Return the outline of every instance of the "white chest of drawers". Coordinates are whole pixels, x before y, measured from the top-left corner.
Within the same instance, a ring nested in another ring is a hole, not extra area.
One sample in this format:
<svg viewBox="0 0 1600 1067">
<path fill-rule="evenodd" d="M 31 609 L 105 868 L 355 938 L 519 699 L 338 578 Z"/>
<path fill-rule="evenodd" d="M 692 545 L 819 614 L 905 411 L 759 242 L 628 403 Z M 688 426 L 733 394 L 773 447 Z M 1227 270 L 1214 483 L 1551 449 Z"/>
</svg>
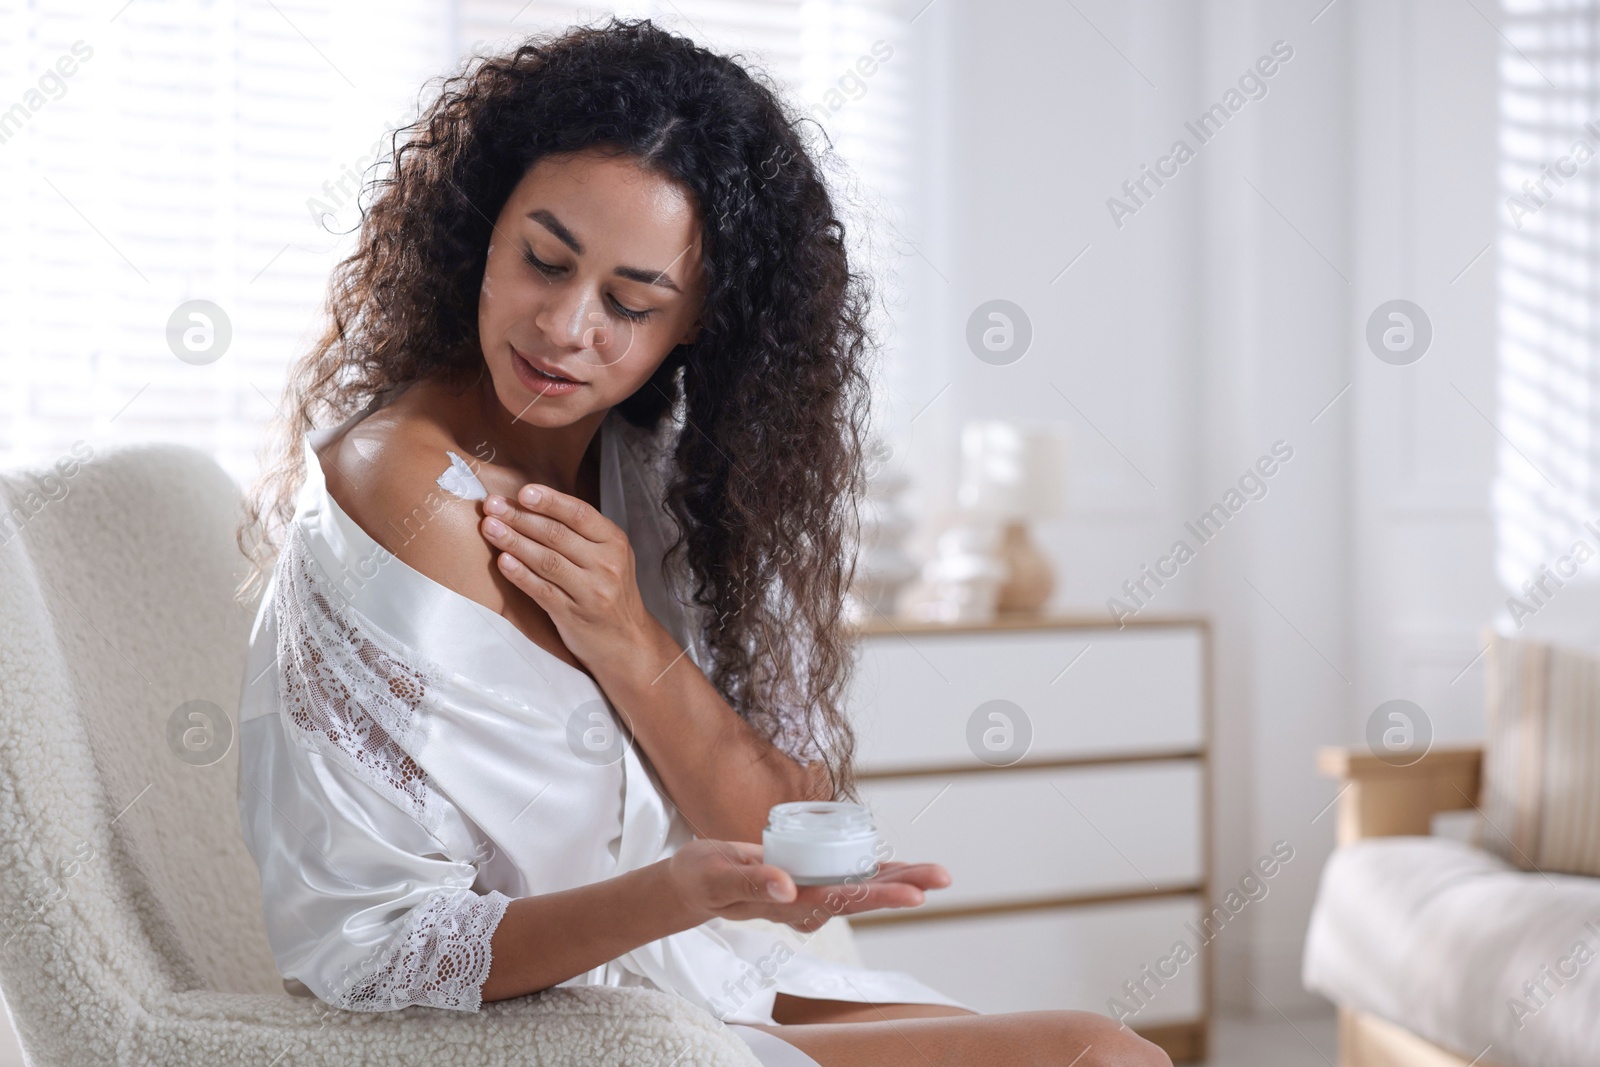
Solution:
<svg viewBox="0 0 1600 1067">
<path fill-rule="evenodd" d="M 1158 1043 L 1179 1063 L 1204 1057 L 1210 981 L 1202 924 L 1208 893 L 1210 631 L 1204 619 L 1167 617 L 1115 627 L 1102 619 L 1054 619 L 966 628 L 879 621 L 862 631 L 862 655 L 852 693 L 860 790 L 896 860 L 940 862 L 953 878 L 916 910 L 862 914 L 850 922 L 867 965 L 905 971 L 984 1012 L 1071 1008 L 1123 1015 L 1128 1025 Z"/>
</svg>

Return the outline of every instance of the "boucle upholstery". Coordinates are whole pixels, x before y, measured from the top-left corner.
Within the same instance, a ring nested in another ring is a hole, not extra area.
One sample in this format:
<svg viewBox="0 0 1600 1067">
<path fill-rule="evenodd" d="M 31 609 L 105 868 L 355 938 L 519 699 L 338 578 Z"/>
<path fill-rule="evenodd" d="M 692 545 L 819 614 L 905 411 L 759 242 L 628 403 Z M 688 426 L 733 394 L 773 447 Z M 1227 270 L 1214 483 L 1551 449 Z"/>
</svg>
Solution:
<svg viewBox="0 0 1600 1067">
<path fill-rule="evenodd" d="M 643 989 L 567 988 L 491 1004 L 473 1014 L 417 1007 L 389 1013 L 349 1013 L 285 993 L 264 934 L 257 871 L 242 842 L 236 806 L 237 736 L 222 758 L 205 766 L 183 761 L 169 740 L 169 720 L 186 701 L 210 701 L 234 719 L 252 613 L 235 605 L 231 596 L 244 564 L 233 542 L 240 491 L 214 462 L 196 450 L 175 446 L 141 446 L 100 453 L 41 488 L 29 471 L 0 474 L 0 504 L 13 518 L 0 526 L 0 894 L 5 910 L 0 952 L 0 987 L 32 1064 L 397 1063 L 707 1065 L 754 1067 L 754 1054 L 714 1017 L 672 994 Z"/>
</svg>

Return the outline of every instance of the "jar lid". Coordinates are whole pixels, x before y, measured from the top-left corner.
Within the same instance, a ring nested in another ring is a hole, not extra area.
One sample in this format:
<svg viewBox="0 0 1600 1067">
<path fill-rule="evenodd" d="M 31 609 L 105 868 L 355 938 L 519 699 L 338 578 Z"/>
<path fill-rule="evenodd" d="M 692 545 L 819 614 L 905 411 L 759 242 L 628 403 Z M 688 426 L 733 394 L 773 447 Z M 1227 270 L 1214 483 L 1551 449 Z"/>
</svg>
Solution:
<svg viewBox="0 0 1600 1067">
<path fill-rule="evenodd" d="M 767 829 L 776 833 L 826 837 L 850 836 L 874 831 L 870 810 L 860 804 L 844 801 L 799 801 L 777 804 L 770 809 Z"/>
</svg>

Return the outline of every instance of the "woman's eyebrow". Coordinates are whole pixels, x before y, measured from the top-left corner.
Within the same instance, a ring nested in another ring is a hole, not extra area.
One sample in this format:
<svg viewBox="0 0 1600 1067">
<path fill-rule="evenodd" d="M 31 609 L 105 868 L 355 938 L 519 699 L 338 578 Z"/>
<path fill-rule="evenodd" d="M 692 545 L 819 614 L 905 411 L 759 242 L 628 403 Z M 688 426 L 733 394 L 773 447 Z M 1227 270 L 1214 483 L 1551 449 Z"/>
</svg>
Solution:
<svg viewBox="0 0 1600 1067">
<path fill-rule="evenodd" d="M 613 272 L 618 276 L 632 280 L 663 287 L 679 293 L 679 288 L 665 272 L 631 267 L 617 267 Z"/>
<path fill-rule="evenodd" d="M 583 253 L 583 246 L 565 225 L 546 209 L 536 209 L 527 213 L 527 217 L 541 224 L 554 236 L 575 253 Z M 627 279 L 666 288 L 681 293 L 679 286 L 663 271 L 631 267 L 617 267 L 613 274 Z"/>
<path fill-rule="evenodd" d="M 527 213 L 527 217 L 541 224 L 554 236 L 575 253 L 582 253 L 583 249 L 581 244 L 566 226 L 559 221 L 552 213 L 544 209 L 536 209 Z"/>
</svg>

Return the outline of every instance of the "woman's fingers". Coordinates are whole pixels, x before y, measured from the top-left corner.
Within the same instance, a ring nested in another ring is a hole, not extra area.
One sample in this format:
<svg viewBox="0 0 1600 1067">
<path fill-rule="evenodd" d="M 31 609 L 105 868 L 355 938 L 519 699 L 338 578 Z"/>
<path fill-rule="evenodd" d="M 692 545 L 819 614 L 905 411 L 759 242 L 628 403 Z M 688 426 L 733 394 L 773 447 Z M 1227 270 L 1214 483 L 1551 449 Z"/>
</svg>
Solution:
<svg viewBox="0 0 1600 1067">
<path fill-rule="evenodd" d="M 809 929 L 815 929 L 833 915 L 845 915 L 890 908 L 918 907 L 924 902 L 924 894 L 918 887 L 903 883 L 872 884 L 863 882 L 852 886 L 801 886 L 792 901 L 785 904 L 774 902 L 779 913 L 773 918 L 790 924 L 803 923 Z"/>
<path fill-rule="evenodd" d="M 601 547 L 555 517 L 523 509 L 499 496 L 490 496 L 485 500 L 484 509 L 486 514 L 499 520 L 523 538 L 543 545 L 556 551 L 579 567 L 590 566 L 600 558 Z"/>
<path fill-rule="evenodd" d="M 564 525 L 588 540 L 597 543 L 610 540 L 616 526 L 595 508 L 577 497 L 562 493 L 543 485 L 529 483 L 517 493 L 517 503 L 530 512 L 550 518 Z"/>
<path fill-rule="evenodd" d="M 949 884 L 948 870 L 935 863 L 884 862 L 872 879 L 852 878 L 834 884 L 801 886 L 782 868 L 763 862 L 763 847 L 751 842 L 696 840 L 680 850 L 682 859 L 689 859 L 701 872 L 698 877 L 712 908 L 731 918 L 759 916 L 807 930 L 815 930 L 833 916 L 890 908 L 918 907 L 925 902 L 925 891 Z"/>
<path fill-rule="evenodd" d="M 481 520 L 480 528 L 484 537 L 496 548 L 514 558 L 514 564 L 508 565 L 503 554 L 501 560 L 502 571 L 512 578 L 519 569 L 527 571 L 564 591 L 567 595 L 575 598 L 580 589 L 583 571 L 576 563 L 555 549 L 525 536 L 509 526 L 502 519 L 490 515 Z"/>
<path fill-rule="evenodd" d="M 836 887 L 814 887 L 820 890 L 833 890 L 821 894 L 825 900 L 842 902 L 842 914 L 888 907 L 910 907 L 919 905 L 924 902 L 925 894 L 922 888 L 911 883 L 866 881 L 852 885 Z"/>
<path fill-rule="evenodd" d="M 573 605 L 571 598 L 565 590 L 548 579 L 531 570 L 512 553 L 503 551 L 496 555 L 496 565 L 503 575 L 547 612 L 569 608 Z"/>
<path fill-rule="evenodd" d="M 934 863 L 884 862 L 873 877 L 865 879 L 853 878 L 837 884 L 800 888 L 802 899 L 814 899 L 837 906 L 837 913 L 845 914 L 891 907 L 914 907 L 924 903 L 927 890 L 944 888 L 950 884 L 951 878 L 946 868 Z"/>
<path fill-rule="evenodd" d="M 717 876 L 718 896 L 730 903 L 745 901 L 768 904 L 793 901 L 796 897 L 797 888 L 791 876 L 780 868 L 762 862 L 762 847 L 751 842 L 719 841 L 714 843 L 721 862 Z"/>
<path fill-rule="evenodd" d="M 947 869 L 937 864 L 886 863 L 880 865 L 879 873 L 870 879 L 852 879 L 834 884 L 798 887 L 794 903 L 812 910 L 820 909 L 832 914 L 849 914 L 886 908 L 915 907 L 925 902 L 926 890 L 942 888 L 951 882 Z"/>
<path fill-rule="evenodd" d="M 951 882 L 951 877 L 947 869 L 941 865 L 933 863 L 921 863 L 911 864 L 900 862 L 888 862 L 880 864 L 878 872 L 869 882 L 896 881 L 912 884 L 924 889 L 946 888 Z"/>
</svg>

